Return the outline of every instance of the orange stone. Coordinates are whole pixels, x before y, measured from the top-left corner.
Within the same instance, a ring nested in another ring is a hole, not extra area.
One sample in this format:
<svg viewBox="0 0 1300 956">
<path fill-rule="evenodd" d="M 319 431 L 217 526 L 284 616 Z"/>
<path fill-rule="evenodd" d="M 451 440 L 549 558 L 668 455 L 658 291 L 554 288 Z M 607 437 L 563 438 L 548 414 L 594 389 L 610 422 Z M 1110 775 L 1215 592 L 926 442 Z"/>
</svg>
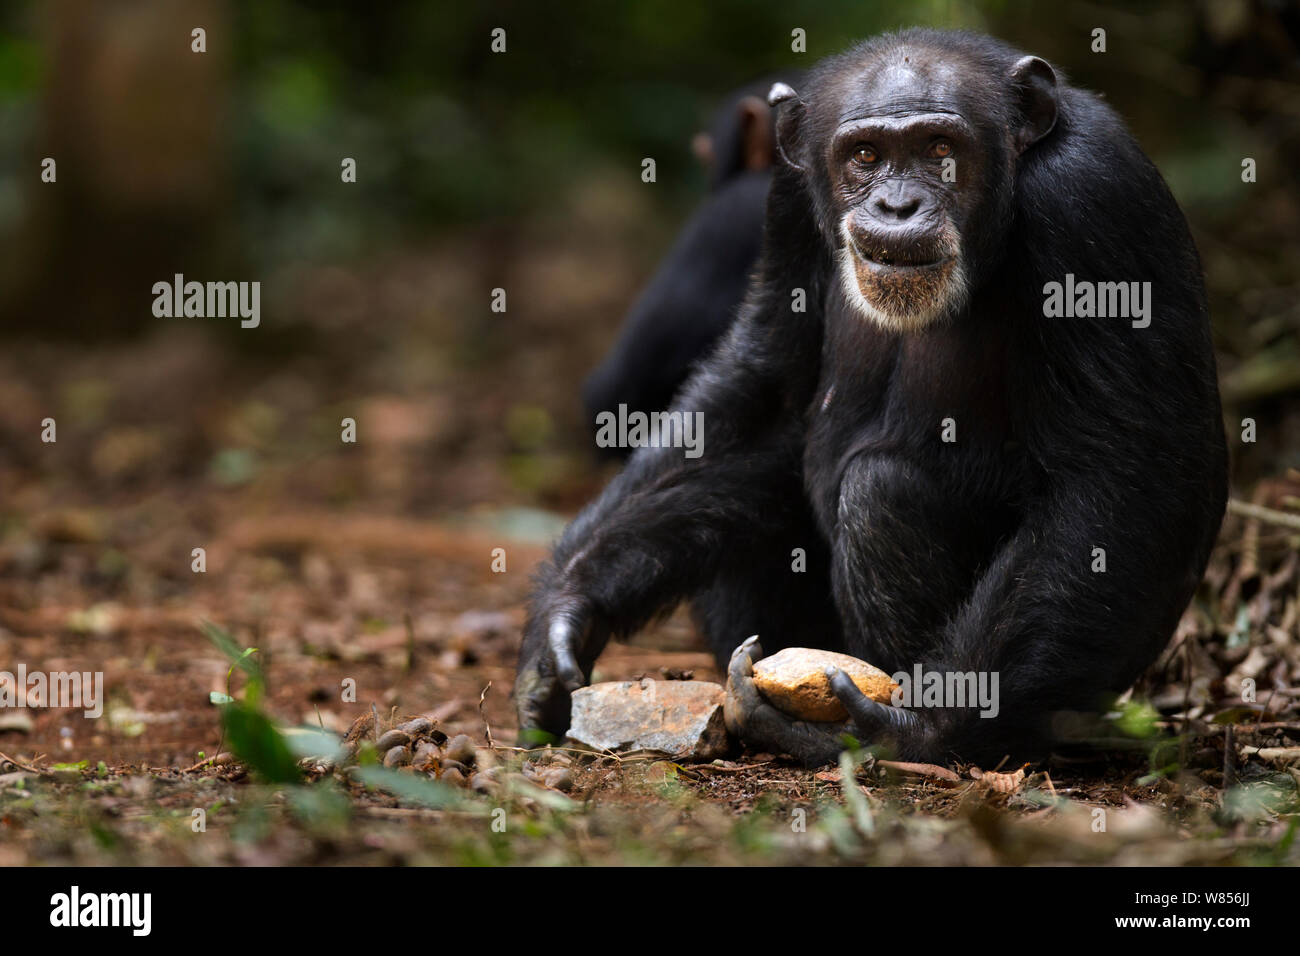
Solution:
<svg viewBox="0 0 1300 956">
<path fill-rule="evenodd" d="M 806 648 L 787 648 L 755 662 L 753 666 L 753 677 L 758 690 L 781 710 L 800 719 L 823 722 L 843 721 L 849 716 L 831 689 L 829 679 L 825 673 L 826 667 L 841 668 L 868 698 L 884 704 L 891 704 L 891 696 L 898 685 L 883 671 L 859 659 L 835 652 Z"/>
</svg>

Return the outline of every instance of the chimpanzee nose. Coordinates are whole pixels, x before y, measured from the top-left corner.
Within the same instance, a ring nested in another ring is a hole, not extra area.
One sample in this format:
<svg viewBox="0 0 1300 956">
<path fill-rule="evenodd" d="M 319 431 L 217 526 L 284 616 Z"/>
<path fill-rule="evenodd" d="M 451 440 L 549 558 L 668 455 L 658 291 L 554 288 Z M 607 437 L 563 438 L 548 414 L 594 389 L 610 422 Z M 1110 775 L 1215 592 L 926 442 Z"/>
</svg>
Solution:
<svg viewBox="0 0 1300 956">
<path fill-rule="evenodd" d="M 874 205 L 883 218 L 905 220 L 913 216 L 919 209 L 921 205 L 921 197 L 918 192 L 899 186 L 881 189 L 874 198 Z"/>
</svg>

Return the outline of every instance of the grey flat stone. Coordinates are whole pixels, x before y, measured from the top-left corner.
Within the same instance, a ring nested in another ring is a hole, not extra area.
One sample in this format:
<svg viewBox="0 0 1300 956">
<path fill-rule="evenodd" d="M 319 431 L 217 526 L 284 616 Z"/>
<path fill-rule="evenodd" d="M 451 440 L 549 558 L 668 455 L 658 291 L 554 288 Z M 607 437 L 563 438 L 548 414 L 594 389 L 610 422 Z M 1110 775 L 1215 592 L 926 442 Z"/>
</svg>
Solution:
<svg viewBox="0 0 1300 956">
<path fill-rule="evenodd" d="M 726 753 L 729 742 L 723 715 L 724 688 L 718 684 L 700 681 L 660 681 L 644 680 L 602 683 L 579 689 L 572 694 L 571 725 L 567 735 L 573 741 L 598 750 L 624 751 L 641 749 L 660 750 L 683 759 L 712 760 Z"/>
</svg>

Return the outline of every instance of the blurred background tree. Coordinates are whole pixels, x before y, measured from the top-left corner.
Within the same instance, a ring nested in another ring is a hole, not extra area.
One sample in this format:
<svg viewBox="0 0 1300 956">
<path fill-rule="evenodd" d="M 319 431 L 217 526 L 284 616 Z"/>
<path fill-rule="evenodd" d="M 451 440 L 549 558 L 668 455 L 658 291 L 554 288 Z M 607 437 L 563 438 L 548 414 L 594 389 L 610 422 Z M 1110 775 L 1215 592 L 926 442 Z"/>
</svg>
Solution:
<svg viewBox="0 0 1300 956">
<path fill-rule="evenodd" d="M 178 322 L 151 317 L 151 284 L 180 272 L 194 278 L 262 280 L 264 328 L 252 336 L 231 323 L 203 323 L 197 357 L 151 385 L 155 401 L 129 400 L 130 382 L 110 387 L 104 405 L 118 421 L 207 420 L 214 396 L 238 393 L 274 413 L 250 413 L 264 431 L 293 409 L 324 408 L 315 427 L 361 396 L 435 403 L 423 432 L 387 406 L 392 434 L 405 435 L 443 467 L 486 455 L 499 482 L 470 481 L 451 498 L 464 503 L 503 494 L 568 508 L 591 490 L 576 383 L 610 342 L 622 314 L 706 182 L 688 147 L 722 93 L 758 76 L 801 67 L 880 30 L 917 24 L 984 30 L 1043 56 L 1113 103 L 1166 176 L 1189 217 L 1206 266 L 1230 424 L 1249 414 L 1261 421 L 1259 444 L 1235 447 L 1239 479 L 1300 465 L 1300 217 L 1294 157 L 1300 142 L 1300 10 L 1292 0 L 1210 0 L 1121 3 L 923 0 L 919 2 L 601 2 L 460 4 L 397 0 L 375 5 L 267 0 L 57 0 L 7 4 L 0 12 L 0 328 L 18 376 L 39 368 L 62 389 L 126 373 L 73 366 L 129 342 L 138 362 L 168 367 Z M 510 290 L 508 317 L 487 310 L 490 289 Z M 357 184 L 339 183 L 342 157 L 358 160 Z M 57 158 L 58 185 L 40 182 L 40 160 Z M 656 157 L 658 182 L 640 182 L 640 160 Z M 1241 182 L 1242 158 L 1258 161 L 1258 183 Z M 207 30 L 207 53 L 190 52 L 192 28 Z M 506 29 L 507 53 L 490 52 L 490 31 Z M 408 505 L 431 488 L 397 481 Z M 807 53 L 791 52 L 793 28 L 806 30 Z M 1107 30 L 1107 52 L 1090 51 L 1095 27 Z M 46 387 L 31 381 L 23 402 Z"/>
</svg>

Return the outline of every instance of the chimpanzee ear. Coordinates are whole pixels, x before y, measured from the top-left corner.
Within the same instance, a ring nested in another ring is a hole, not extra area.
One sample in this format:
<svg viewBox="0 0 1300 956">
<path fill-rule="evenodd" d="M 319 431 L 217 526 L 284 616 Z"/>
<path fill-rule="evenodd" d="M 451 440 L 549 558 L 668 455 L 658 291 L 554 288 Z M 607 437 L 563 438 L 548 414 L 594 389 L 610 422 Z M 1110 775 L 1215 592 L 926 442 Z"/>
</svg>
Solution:
<svg viewBox="0 0 1300 956">
<path fill-rule="evenodd" d="M 777 111 L 776 130 L 776 145 L 777 153 L 782 162 L 796 169 L 802 170 L 803 166 L 797 161 L 800 155 L 799 142 L 799 129 L 805 110 L 804 104 L 794 89 L 784 83 L 777 82 L 773 85 L 768 95 L 768 104 Z"/>
<path fill-rule="evenodd" d="M 737 106 L 741 134 L 741 157 L 744 168 L 751 171 L 768 169 L 773 164 L 775 128 L 772 108 L 758 96 L 745 96 Z"/>
<path fill-rule="evenodd" d="M 1011 78 L 1017 92 L 1021 116 L 1021 124 L 1014 134 L 1013 141 L 1018 154 L 1023 152 L 1051 132 L 1056 122 L 1058 110 L 1058 91 L 1056 74 L 1048 63 L 1036 56 L 1026 56 L 1019 60 L 1012 70 Z"/>
<path fill-rule="evenodd" d="M 715 155 L 712 138 L 708 133 L 700 132 L 694 135 L 691 142 L 691 151 L 701 165 L 706 170 L 711 170 L 715 161 Z"/>
</svg>

